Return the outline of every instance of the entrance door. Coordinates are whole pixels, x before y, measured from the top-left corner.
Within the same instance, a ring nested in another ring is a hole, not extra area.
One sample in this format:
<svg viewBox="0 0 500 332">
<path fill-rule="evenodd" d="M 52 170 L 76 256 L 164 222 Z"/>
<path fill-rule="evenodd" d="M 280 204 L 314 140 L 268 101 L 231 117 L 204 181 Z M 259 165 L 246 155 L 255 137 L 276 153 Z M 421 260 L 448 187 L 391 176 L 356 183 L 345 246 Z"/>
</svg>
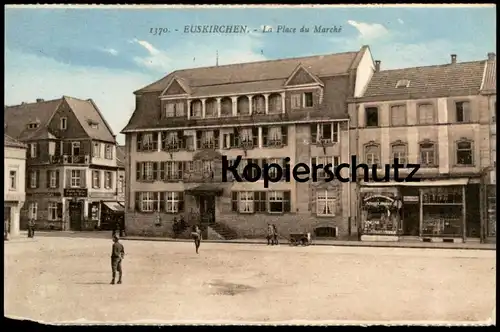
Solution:
<svg viewBox="0 0 500 332">
<path fill-rule="evenodd" d="M 82 202 L 70 202 L 69 205 L 70 228 L 70 229 L 76 231 L 80 231 L 82 226 L 82 222 L 83 206 Z"/>
<path fill-rule="evenodd" d="M 200 214 L 201 220 L 203 224 L 211 224 L 215 223 L 215 196 L 200 196 Z"/>
<path fill-rule="evenodd" d="M 408 236 L 418 236 L 421 234 L 419 233 L 420 221 L 419 223 L 420 215 L 419 205 L 417 201 L 413 204 L 406 202 L 403 208 L 403 235 Z"/>
</svg>

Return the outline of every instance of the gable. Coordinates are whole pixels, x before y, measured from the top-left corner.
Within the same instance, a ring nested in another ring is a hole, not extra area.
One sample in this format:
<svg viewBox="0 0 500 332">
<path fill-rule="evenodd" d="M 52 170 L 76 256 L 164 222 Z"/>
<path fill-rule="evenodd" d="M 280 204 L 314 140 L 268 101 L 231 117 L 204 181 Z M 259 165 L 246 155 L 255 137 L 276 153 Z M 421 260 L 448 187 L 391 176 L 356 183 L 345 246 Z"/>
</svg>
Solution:
<svg viewBox="0 0 500 332">
<path fill-rule="evenodd" d="M 299 67 L 297 71 L 291 76 L 286 85 L 287 86 L 293 86 L 307 84 L 311 84 L 318 83 L 314 77 L 303 68 Z"/>
<path fill-rule="evenodd" d="M 74 113 L 71 108 L 66 99 L 63 99 L 63 102 L 59 106 L 57 110 L 51 119 L 48 125 L 49 131 L 59 138 L 87 138 L 88 136 L 83 127 Z M 66 130 L 61 130 L 60 124 L 62 118 L 66 118 Z"/>
<path fill-rule="evenodd" d="M 178 79 L 174 79 L 170 85 L 163 94 L 164 95 L 178 95 L 185 94 L 187 93 L 177 80 Z"/>
</svg>

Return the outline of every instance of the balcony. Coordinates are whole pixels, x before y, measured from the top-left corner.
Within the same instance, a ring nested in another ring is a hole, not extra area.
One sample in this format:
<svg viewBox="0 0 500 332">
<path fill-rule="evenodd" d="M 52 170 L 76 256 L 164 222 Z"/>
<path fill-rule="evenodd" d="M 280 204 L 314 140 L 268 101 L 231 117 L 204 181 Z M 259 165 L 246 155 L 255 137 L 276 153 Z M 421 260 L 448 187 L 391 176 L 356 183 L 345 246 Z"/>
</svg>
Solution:
<svg viewBox="0 0 500 332">
<path fill-rule="evenodd" d="M 90 164 L 91 160 L 91 159 L 90 155 L 50 155 L 49 158 L 51 164 L 66 164 L 64 165 L 73 164 Z"/>
</svg>

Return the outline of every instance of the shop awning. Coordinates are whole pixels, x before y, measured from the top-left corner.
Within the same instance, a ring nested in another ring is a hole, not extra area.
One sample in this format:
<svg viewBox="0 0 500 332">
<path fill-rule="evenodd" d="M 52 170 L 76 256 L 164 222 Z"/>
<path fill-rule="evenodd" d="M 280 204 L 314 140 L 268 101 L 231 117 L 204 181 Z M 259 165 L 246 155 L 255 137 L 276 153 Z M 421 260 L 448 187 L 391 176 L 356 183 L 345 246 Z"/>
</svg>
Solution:
<svg viewBox="0 0 500 332">
<path fill-rule="evenodd" d="M 396 186 L 413 187 L 421 187 L 444 186 L 466 186 L 469 182 L 469 178 L 460 178 L 458 179 L 453 179 L 431 180 L 422 180 L 418 182 L 397 182 L 393 181 L 385 182 L 362 182 L 361 185 L 368 187 L 392 187 Z"/>
<path fill-rule="evenodd" d="M 103 204 L 111 210 L 118 212 L 124 212 L 124 206 L 119 203 L 119 202 L 114 201 L 112 202 L 103 202 Z"/>
<path fill-rule="evenodd" d="M 223 187 L 219 184 L 213 183 L 209 183 L 205 184 L 202 184 L 196 187 L 186 190 L 186 193 L 193 195 L 218 195 L 222 194 L 223 190 Z"/>
</svg>

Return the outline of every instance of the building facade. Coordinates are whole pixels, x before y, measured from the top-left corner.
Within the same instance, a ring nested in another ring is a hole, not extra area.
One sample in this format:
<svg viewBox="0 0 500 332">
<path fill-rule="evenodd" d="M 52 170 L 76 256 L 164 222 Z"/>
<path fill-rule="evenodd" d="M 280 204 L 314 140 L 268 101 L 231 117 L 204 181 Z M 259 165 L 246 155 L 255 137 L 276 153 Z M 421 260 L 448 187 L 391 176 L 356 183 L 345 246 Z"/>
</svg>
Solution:
<svg viewBox="0 0 500 332">
<path fill-rule="evenodd" d="M 329 55 L 183 70 L 177 71 L 136 92 L 136 110 L 123 132 L 126 136 L 126 225 L 128 234 L 171 234 L 173 220 L 182 217 L 190 223 L 202 222 L 204 230 L 222 238 L 239 237 L 260 237 L 265 235 L 267 223 L 274 223 L 282 234 L 308 231 L 318 236 L 347 237 L 356 229 L 351 223 L 351 187 L 349 183 L 314 181 L 297 182 L 292 179 L 270 183 L 267 189 L 261 180 L 255 182 L 228 180 L 223 182 L 222 161 L 223 155 L 233 163 L 240 156 L 239 175 L 249 161 L 261 165 L 275 163 L 286 166 L 284 158 L 290 158 L 289 165 L 293 168 L 297 163 L 337 165 L 350 160 L 347 107 L 347 98 L 360 95 L 375 70 L 369 49 L 364 46 L 360 51 Z M 325 174 L 320 172 L 318 178 L 323 178 Z"/>
<path fill-rule="evenodd" d="M 379 61 L 376 65 L 376 71 L 362 96 L 353 100 L 349 107 L 351 122 L 351 148 L 357 151 L 358 157 L 365 163 L 378 165 L 380 178 L 384 178 L 385 172 L 381 165 L 392 165 L 397 157 L 401 164 L 419 164 L 416 176 L 421 182 L 396 182 L 391 169 L 387 182 L 361 181 L 358 185 L 356 218 L 359 222 L 362 240 L 381 239 L 385 241 L 407 239 L 430 241 L 450 241 L 459 242 L 481 238 L 484 219 L 479 199 L 482 174 L 491 163 L 490 144 L 490 110 L 488 98 L 480 94 L 486 71 L 486 61 L 458 62 L 456 55 L 452 55 L 450 64 L 434 66 L 381 71 Z M 411 170 L 399 170 L 400 177 L 405 178 Z"/>
<path fill-rule="evenodd" d="M 20 212 L 25 202 L 26 197 L 25 190 L 26 153 L 26 145 L 18 141 L 7 135 L 4 135 L 4 228 L 4 237 L 6 232 L 11 237 L 15 237 L 19 235 L 20 225 Z"/>
<path fill-rule="evenodd" d="M 92 100 L 82 100 L 65 96 L 59 99 L 48 101 L 39 99 L 34 103 L 24 103 L 20 105 L 5 107 L 4 112 L 5 132 L 27 145 L 26 188 L 26 203 L 21 211 L 21 227 L 25 228 L 30 218 L 36 219 L 38 229 L 73 230 L 92 229 L 99 228 L 102 205 L 113 205 L 117 200 L 117 178 L 118 168 L 116 158 L 116 141 L 113 132 Z"/>
</svg>

